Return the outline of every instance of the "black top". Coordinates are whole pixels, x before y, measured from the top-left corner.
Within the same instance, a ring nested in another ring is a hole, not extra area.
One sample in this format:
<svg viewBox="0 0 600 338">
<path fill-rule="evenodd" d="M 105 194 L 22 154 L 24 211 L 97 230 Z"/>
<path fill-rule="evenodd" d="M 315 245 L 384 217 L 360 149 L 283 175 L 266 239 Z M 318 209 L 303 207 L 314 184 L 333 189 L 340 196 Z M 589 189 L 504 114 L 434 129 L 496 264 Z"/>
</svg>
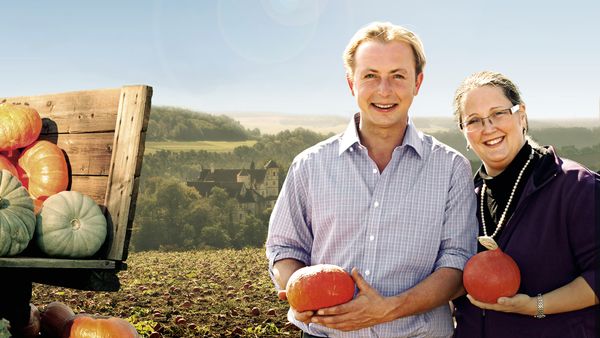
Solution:
<svg viewBox="0 0 600 338">
<path fill-rule="evenodd" d="M 483 179 L 487 186 L 484 203 L 484 213 L 487 235 L 491 236 L 495 231 L 508 202 L 509 198 L 518 176 L 523 167 L 529 158 L 532 148 L 527 141 L 513 160 L 501 173 L 494 177 L 488 175 L 483 164 L 480 168 L 475 178 L 476 182 Z M 510 205 L 507 212 L 501 230 L 493 237 L 496 241 L 502 232 L 508 221 L 514 212 L 525 186 L 525 183 L 533 171 L 536 163 L 542 155 L 539 150 L 534 152 L 534 155 L 520 180 Z M 482 205 L 480 192 L 477 197 L 478 206 Z M 478 252 L 485 250 L 481 244 L 478 244 Z M 483 235 L 483 231 L 480 227 L 480 235 Z M 482 217 L 479 210 L 478 218 Z"/>
</svg>

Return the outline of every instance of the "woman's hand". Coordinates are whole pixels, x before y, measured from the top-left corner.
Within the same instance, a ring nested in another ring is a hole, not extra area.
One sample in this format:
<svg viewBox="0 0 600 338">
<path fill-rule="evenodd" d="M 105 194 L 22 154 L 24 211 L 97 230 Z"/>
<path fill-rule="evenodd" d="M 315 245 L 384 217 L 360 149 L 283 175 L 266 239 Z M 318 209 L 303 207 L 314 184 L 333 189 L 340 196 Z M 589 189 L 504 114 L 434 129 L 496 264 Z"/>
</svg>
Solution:
<svg viewBox="0 0 600 338">
<path fill-rule="evenodd" d="M 537 312 L 537 301 L 535 297 L 531 297 L 525 294 L 517 294 L 512 297 L 499 297 L 496 304 L 480 302 L 475 299 L 470 295 L 466 296 L 472 304 L 480 308 L 502 312 L 515 313 L 526 315 L 535 315 Z"/>
</svg>

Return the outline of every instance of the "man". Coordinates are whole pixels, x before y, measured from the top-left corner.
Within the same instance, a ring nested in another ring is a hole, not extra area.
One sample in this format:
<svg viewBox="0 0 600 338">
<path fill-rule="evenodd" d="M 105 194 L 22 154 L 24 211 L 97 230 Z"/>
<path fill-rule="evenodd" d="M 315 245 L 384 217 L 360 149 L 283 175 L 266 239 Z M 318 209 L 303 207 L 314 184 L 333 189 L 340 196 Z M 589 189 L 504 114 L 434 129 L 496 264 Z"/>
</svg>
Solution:
<svg viewBox="0 0 600 338">
<path fill-rule="evenodd" d="M 271 274 L 277 287 L 284 290 L 291 273 L 304 266 L 325 263 L 338 265 L 351 272 L 358 289 L 354 299 L 345 304 L 317 311 L 299 313 L 291 308 L 287 318 L 303 330 L 303 337 L 447 337 L 452 335 L 453 327 L 448 301 L 462 288 L 462 269 L 467 260 L 476 250 L 477 223 L 470 165 L 458 152 L 417 131 L 408 117 L 408 110 L 422 83 L 425 60 L 422 44 L 414 33 L 393 24 L 375 22 L 358 31 L 347 46 L 344 57 L 348 83 L 360 110 L 351 121 L 345 131 L 302 152 L 293 161 L 271 217 L 266 245 Z"/>
</svg>

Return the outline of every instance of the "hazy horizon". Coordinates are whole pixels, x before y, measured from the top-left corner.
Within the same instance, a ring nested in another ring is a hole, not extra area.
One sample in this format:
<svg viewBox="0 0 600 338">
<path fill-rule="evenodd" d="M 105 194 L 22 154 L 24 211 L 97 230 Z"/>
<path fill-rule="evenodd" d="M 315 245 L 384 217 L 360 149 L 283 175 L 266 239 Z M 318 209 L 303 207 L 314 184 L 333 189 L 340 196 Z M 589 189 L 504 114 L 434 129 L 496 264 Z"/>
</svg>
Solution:
<svg viewBox="0 0 600 338">
<path fill-rule="evenodd" d="M 476 71 L 487 69 L 503 72 L 517 83 L 521 90 L 531 119 L 567 119 L 598 118 L 600 114 L 600 46 L 598 42 L 600 2 L 579 0 L 536 3 L 509 0 L 501 2 L 485 2 L 470 0 L 455 2 L 418 2 L 339 0 L 319 0 L 185 1 L 145 0 L 89 2 L 62 0 L 47 2 L 25 0 L 3 4 L 4 24 L 0 34 L 4 46 L 0 61 L 3 79 L 0 83 L 0 97 L 22 96 L 116 87 L 132 84 L 147 84 L 154 88 L 153 105 L 176 106 L 204 112 L 271 112 L 302 116 L 302 114 L 348 116 L 357 108 L 347 86 L 341 56 L 347 42 L 359 28 L 372 21 L 390 21 L 415 31 L 423 40 L 427 61 L 423 86 L 411 109 L 412 116 L 447 116 L 451 111 L 453 92 L 463 78 Z"/>
</svg>

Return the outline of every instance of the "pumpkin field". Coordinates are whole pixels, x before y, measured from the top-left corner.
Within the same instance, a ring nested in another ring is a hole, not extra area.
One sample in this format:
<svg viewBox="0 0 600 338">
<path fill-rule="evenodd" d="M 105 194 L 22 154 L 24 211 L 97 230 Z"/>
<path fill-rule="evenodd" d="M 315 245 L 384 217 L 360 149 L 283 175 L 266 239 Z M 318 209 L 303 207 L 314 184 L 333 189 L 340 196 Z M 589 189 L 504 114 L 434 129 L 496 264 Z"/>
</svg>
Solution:
<svg viewBox="0 0 600 338">
<path fill-rule="evenodd" d="M 288 304 L 278 299 L 267 271 L 267 260 L 262 248 L 237 250 L 204 250 L 181 252 L 160 252 L 156 251 L 131 253 L 127 261 L 128 269 L 119 273 L 122 289 L 117 292 L 93 292 L 34 284 L 32 302 L 42 311 L 47 304 L 54 301 L 64 302 L 76 313 L 84 312 L 92 315 L 115 316 L 126 319 L 134 325 L 142 337 L 298 337 L 299 331 L 286 320 Z"/>
</svg>

